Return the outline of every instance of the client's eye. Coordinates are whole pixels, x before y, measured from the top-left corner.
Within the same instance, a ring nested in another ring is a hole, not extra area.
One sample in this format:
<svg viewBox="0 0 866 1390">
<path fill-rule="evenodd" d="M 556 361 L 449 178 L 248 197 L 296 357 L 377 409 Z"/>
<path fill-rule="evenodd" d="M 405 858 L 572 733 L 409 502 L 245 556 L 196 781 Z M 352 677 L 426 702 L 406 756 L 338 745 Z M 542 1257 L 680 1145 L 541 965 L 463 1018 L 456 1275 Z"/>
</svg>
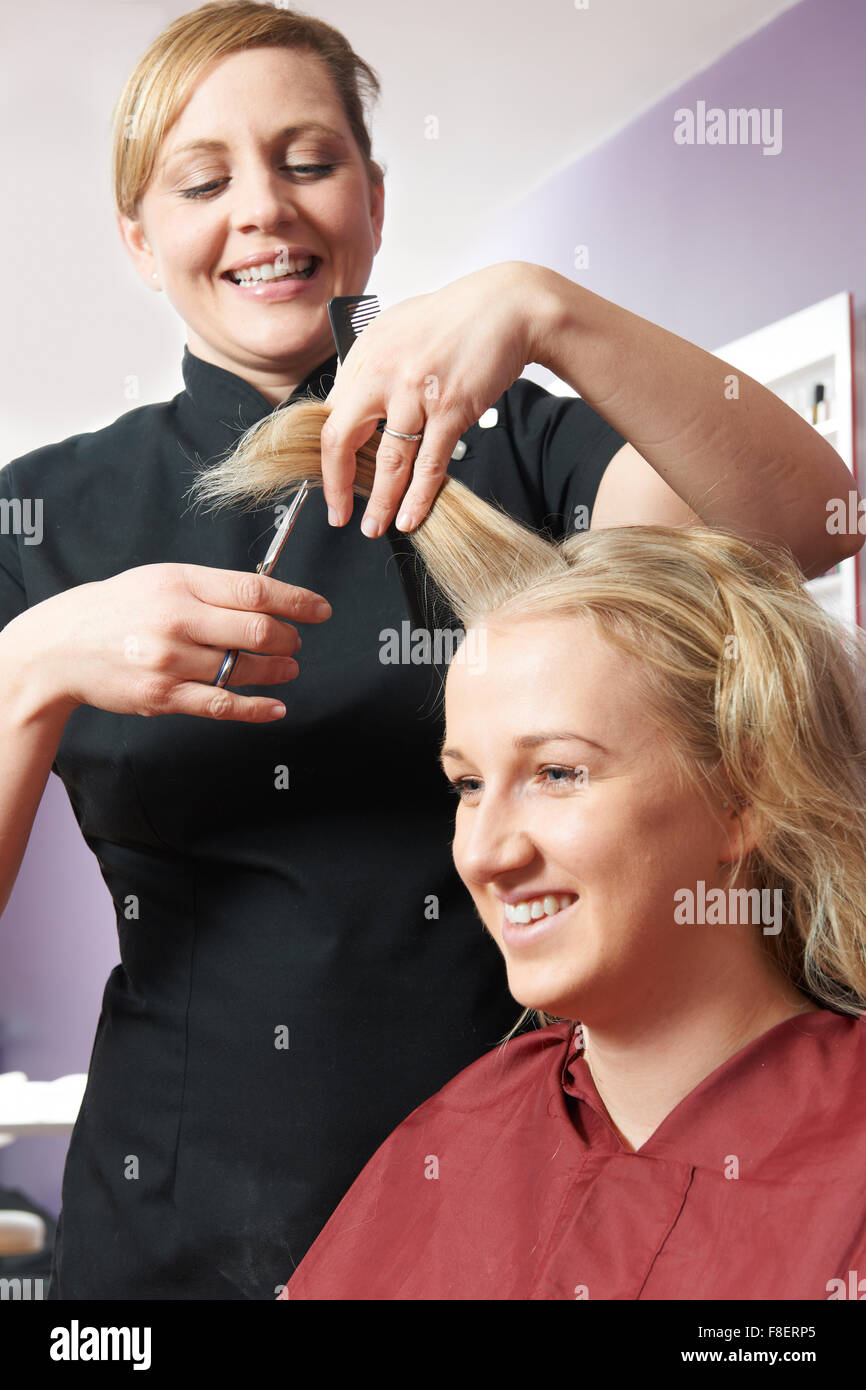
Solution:
<svg viewBox="0 0 866 1390">
<path fill-rule="evenodd" d="M 580 775 L 582 769 L 560 766 L 550 766 L 540 770 L 542 775 L 550 773 L 557 773 L 562 775 L 554 778 L 552 782 L 548 782 L 547 785 L 564 785 L 570 788 L 576 783 L 580 783 L 584 780 Z"/>
<path fill-rule="evenodd" d="M 538 775 L 542 778 L 542 785 L 549 787 L 564 787 L 570 791 L 577 785 L 583 785 L 585 781 L 585 769 L 556 765 L 552 765 L 539 769 Z M 481 779 L 469 777 L 452 780 L 448 778 L 448 790 L 465 802 L 474 795 L 481 784 Z M 548 774 L 553 774 L 549 781 Z"/>
<path fill-rule="evenodd" d="M 447 788 L 449 792 L 457 796 L 462 800 L 466 800 L 470 793 L 470 784 L 478 784 L 481 779 L 469 778 L 468 777 L 455 780 L 447 779 Z"/>
</svg>

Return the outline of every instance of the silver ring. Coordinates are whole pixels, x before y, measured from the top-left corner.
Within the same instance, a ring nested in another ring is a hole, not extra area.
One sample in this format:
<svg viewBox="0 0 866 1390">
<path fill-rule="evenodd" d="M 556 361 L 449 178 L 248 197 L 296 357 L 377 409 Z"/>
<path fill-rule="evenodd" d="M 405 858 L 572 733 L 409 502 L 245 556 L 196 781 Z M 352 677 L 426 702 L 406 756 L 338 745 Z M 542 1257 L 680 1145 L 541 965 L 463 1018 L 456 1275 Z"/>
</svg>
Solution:
<svg viewBox="0 0 866 1390">
<path fill-rule="evenodd" d="M 236 650 L 227 650 L 216 679 L 211 683 L 215 686 L 225 687 L 228 683 L 233 671 L 238 658 L 239 652 Z"/>
<path fill-rule="evenodd" d="M 420 441 L 423 437 L 423 431 L 419 433 L 402 433 L 389 428 L 386 423 L 382 428 L 382 432 L 409 441 Z"/>
</svg>

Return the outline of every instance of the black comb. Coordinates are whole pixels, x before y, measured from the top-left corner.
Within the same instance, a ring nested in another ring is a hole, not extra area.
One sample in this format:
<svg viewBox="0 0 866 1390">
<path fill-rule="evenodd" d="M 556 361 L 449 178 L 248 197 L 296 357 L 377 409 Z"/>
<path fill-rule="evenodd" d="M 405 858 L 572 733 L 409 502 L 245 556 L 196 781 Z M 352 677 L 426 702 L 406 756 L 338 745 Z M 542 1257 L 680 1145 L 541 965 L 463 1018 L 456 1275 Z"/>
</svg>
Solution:
<svg viewBox="0 0 866 1390">
<path fill-rule="evenodd" d="M 359 334 L 380 311 L 377 295 L 361 294 L 336 297 L 329 299 L 327 307 L 339 360 L 343 363 L 348 352 Z"/>
</svg>

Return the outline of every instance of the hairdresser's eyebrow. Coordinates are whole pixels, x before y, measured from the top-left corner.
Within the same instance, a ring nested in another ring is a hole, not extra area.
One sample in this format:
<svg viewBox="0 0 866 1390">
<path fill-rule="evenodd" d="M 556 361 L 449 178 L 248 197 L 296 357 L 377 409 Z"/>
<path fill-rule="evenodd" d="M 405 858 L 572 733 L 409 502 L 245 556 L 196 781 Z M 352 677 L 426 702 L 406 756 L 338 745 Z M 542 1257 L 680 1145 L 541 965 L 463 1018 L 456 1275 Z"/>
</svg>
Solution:
<svg viewBox="0 0 866 1390">
<path fill-rule="evenodd" d="M 521 736 L 512 741 L 512 745 L 515 750 L 521 751 L 531 749 L 548 743 L 580 741 L 594 747 L 603 753 L 609 753 L 609 749 L 584 735 L 570 731 L 562 731 L 556 730 Z M 465 760 L 465 755 L 458 749 L 443 746 L 440 751 L 440 762 L 447 758 L 458 760 Z"/>
<path fill-rule="evenodd" d="M 326 135 L 347 144 L 346 137 L 336 129 L 319 122 L 305 122 L 300 124 L 292 125 L 283 128 L 275 134 L 274 139 L 290 139 L 310 133 Z M 224 151 L 229 147 L 222 141 L 210 138 L 203 138 L 187 142 L 168 153 L 165 162 L 166 167 L 178 157 L 184 154 L 195 151 Z"/>
</svg>

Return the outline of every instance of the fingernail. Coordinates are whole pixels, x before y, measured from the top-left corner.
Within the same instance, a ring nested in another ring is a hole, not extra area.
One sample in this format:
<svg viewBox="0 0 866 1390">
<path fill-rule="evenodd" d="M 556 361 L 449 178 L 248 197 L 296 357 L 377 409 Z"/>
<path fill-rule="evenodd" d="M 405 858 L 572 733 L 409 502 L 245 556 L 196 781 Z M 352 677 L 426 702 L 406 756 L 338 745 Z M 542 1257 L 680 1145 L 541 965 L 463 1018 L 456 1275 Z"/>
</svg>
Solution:
<svg viewBox="0 0 866 1390">
<path fill-rule="evenodd" d="M 314 607 L 314 616 L 324 618 L 331 616 L 332 610 L 330 604 L 325 601 L 321 601 Z"/>
<path fill-rule="evenodd" d="M 274 705 L 270 707 L 269 716 L 271 719 L 275 719 L 284 717 L 286 713 L 286 707 L 283 705 Z"/>
<path fill-rule="evenodd" d="M 412 516 L 407 512 L 401 511 L 397 518 L 396 525 L 399 530 L 406 531 L 412 529 Z"/>
<path fill-rule="evenodd" d="M 361 529 L 364 535 L 369 538 L 377 538 L 379 534 L 379 523 L 371 516 L 365 516 L 361 524 Z"/>
<path fill-rule="evenodd" d="M 339 518 L 335 509 L 329 505 L 328 508 L 328 521 L 331 526 L 339 526 Z"/>
</svg>

